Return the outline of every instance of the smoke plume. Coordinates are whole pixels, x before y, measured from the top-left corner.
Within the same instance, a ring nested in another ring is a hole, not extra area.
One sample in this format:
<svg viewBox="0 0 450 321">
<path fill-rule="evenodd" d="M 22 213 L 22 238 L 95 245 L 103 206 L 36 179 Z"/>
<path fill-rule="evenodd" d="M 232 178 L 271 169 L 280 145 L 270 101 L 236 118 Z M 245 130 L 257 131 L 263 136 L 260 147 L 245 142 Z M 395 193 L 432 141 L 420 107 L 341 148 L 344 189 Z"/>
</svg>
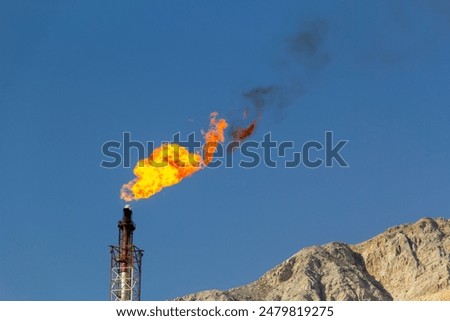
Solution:
<svg viewBox="0 0 450 321">
<path fill-rule="evenodd" d="M 323 45 L 328 29 L 328 23 L 322 20 L 314 20 L 316 21 L 309 22 L 304 29 L 300 30 L 296 35 L 289 40 L 289 48 L 293 55 L 303 64 L 310 68 L 316 68 L 325 66 L 330 60 L 330 56 L 328 52 L 323 51 Z"/>
<path fill-rule="evenodd" d="M 244 140 L 251 136 L 265 113 L 265 109 L 270 108 L 279 112 L 283 109 L 291 104 L 302 92 L 303 87 L 299 76 L 294 79 L 289 79 L 290 86 L 285 86 L 273 84 L 266 86 L 258 86 L 246 91 L 242 94 L 243 98 L 250 102 L 250 106 L 245 108 L 243 114 L 243 121 L 250 117 L 252 118 L 248 125 L 244 126 L 234 123 L 230 125 L 232 129 L 231 134 L 232 139 L 239 142 Z M 307 23 L 293 36 L 288 39 L 288 53 L 295 58 L 295 63 L 313 71 L 323 67 L 329 63 L 330 59 L 329 53 L 324 50 L 323 46 L 326 36 L 328 28 L 328 24 L 323 20 L 318 19 Z"/>
</svg>

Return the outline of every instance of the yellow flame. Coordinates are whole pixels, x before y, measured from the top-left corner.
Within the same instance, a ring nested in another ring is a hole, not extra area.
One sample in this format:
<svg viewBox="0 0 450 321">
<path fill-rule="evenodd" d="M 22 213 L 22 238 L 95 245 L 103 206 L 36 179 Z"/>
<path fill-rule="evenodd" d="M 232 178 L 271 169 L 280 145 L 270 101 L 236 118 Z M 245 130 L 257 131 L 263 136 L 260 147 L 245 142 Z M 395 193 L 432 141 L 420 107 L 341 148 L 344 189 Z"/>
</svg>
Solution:
<svg viewBox="0 0 450 321">
<path fill-rule="evenodd" d="M 159 192 L 164 188 L 177 184 L 185 178 L 190 176 L 206 166 L 212 159 L 218 143 L 224 141 L 224 131 L 227 126 L 225 119 L 216 120 L 217 112 L 211 113 L 210 127 L 209 131 L 204 133 L 205 143 L 203 150 L 205 157 L 205 161 L 198 153 L 191 153 L 185 148 L 176 144 L 171 143 L 165 144 L 155 149 L 147 159 L 139 160 L 133 171 L 136 178 L 123 185 L 121 191 L 121 198 L 128 202 L 144 198 L 148 198 Z"/>
</svg>

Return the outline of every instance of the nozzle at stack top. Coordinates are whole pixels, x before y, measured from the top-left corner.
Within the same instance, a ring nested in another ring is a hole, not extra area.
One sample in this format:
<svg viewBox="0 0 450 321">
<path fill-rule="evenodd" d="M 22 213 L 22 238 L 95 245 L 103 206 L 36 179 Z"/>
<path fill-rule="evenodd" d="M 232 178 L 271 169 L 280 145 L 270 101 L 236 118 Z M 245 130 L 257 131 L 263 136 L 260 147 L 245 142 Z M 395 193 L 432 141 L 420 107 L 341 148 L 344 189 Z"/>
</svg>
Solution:
<svg viewBox="0 0 450 321">
<path fill-rule="evenodd" d="M 123 209 L 123 217 L 121 221 L 119 221 L 118 227 L 124 231 L 122 232 L 127 232 L 125 231 L 131 232 L 135 230 L 135 226 L 133 221 L 132 220 L 132 212 L 131 208 L 129 204 L 127 204 Z"/>
<path fill-rule="evenodd" d="M 123 214 L 124 218 L 127 217 L 129 217 L 131 221 L 132 209 L 130 204 L 126 204 L 123 209 Z"/>
<path fill-rule="evenodd" d="M 131 207 L 128 203 L 123 209 L 123 221 L 132 221 L 131 216 L 132 216 L 132 212 Z"/>
</svg>

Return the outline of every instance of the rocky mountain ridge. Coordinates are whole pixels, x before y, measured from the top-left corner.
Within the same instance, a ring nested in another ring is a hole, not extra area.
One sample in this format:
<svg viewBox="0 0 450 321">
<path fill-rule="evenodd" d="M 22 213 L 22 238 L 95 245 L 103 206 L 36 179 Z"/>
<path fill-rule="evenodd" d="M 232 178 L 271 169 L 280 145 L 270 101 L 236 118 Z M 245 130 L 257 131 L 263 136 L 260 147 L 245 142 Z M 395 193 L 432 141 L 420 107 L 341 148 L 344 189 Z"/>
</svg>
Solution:
<svg viewBox="0 0 450 321">
<path fill-rule="evenodd" d="M 442 218 L 424 218 L 412 224 L 405 224 L 393 227 L 367 241 L 354 245 L 334 242 L 323 245 L 304 248 L 250 284 L 223 291 L 217 290 L 208 290 L 180 297 L 174 300 L 222 300 L 226 301 L 245 300 L 275 301 L 280 300 L 450 300 L 450 220 Z"/>
</svg>

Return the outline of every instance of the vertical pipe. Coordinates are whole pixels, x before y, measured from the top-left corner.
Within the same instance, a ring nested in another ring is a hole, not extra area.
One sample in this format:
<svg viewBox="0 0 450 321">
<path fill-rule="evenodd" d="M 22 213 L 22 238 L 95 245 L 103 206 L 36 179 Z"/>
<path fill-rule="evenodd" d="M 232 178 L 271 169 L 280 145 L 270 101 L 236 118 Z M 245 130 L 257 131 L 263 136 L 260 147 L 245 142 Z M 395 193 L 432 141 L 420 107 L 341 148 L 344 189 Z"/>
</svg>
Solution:
<svg viewBox="0 0 450 321">
<path fill-rule="evenodd" d="M 132 212 L 129 206 L 125 206 L 123 210 L 123 219 L 119 223 L 119 242 L 121 254 L 120 256 L 121 266 L 120 273 L 121 281 L 121 300 L 127 301 L 132 299 L 132 287 L 131 280 L 133 265 L 133 231 L 135 230 L 135 226 L 131 218 Z"/>
</svg>

